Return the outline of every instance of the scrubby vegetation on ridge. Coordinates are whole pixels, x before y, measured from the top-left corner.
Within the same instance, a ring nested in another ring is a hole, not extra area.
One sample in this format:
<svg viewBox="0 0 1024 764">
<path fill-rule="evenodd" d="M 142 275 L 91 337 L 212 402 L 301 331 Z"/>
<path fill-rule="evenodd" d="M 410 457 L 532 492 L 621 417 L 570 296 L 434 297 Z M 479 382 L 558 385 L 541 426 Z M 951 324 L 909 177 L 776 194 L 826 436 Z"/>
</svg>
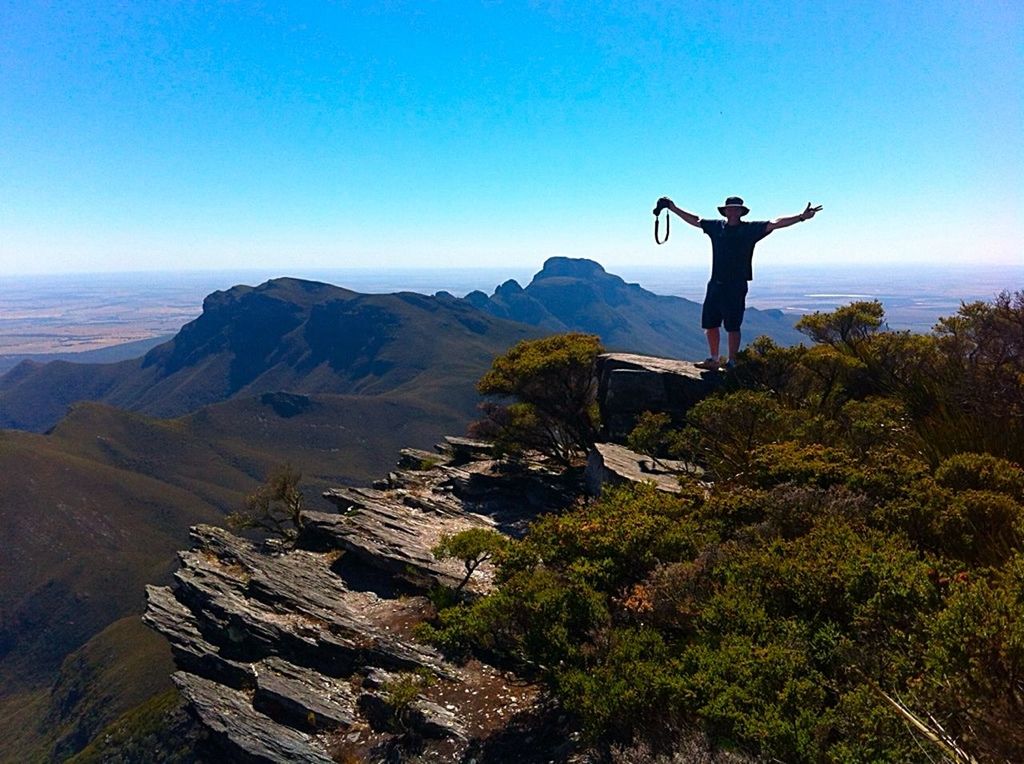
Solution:
<svg viewBox="0 0 1024 764">
<path fill-rule="evenodd" d="M 481 406 L 485 418 L 471 426 L 471 434 L 492 440 L 500 453 L 516 454 L 528 449 L 538 449 L 565 465 L 585 453 L 597 437 L 599 421 L 594 370 L 596 358 L 604 349 L 598 336 L 576 332 L 531 340 L 523 340 L 495 359 L 491 368 L 478 382 L 477 389 L 483 395 L 515 398 L 511 403 L 486 402 Z"/>
<path fill-rule="evenodd" d="M 444 609 L 422 632 L 451 653 L 484 652 L 534 672 L 598 742 L 638 740 L 671 750 L 675 731 L 698 725 L 721 747 L 788 762 L 1024 760 L 1024 618 L 1024 293 L 1002 294 L 992 302 L 967 305 L 928 335 L 885 331 L 880 303 L 863 302 L 807 317 L 798 325 L 814 344 L 786 349 L 760 339 L 747 352 L 725 390 L 693 407 L 683 430 L 667 431 L 667 419 L 647 416 L 632 443 L 701 465 L 706 483 L 687 476 L 677 497 L 645 485 L 612 489 L 564 514 L 542 517 L 500 556 L 494 593 Z"/>
</svg>

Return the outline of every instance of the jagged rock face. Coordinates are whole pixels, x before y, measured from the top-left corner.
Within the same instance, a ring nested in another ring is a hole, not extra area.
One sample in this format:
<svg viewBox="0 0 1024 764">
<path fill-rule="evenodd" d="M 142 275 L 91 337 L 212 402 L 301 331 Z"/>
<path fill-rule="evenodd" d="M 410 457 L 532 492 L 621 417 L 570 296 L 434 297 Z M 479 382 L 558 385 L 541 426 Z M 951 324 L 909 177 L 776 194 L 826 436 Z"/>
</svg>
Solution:
<svg viewBox="0 0 1024 764">
<path fill-rule="evenodd" d="M 481 526 L 517 532 L 538 512 L 562 509 L 580 493 L 580 472 L 558 473 L 537 462 L 513 471 L 487 454 L 487 443 L 452 438 L 432 460 L 415 451 L 402 457 L 422 468 L 392 472 L 383 488 L 337 488 L 326 494 L 342 513 L 307 513 L 295 548 L 265 547 L 209 525 L 192 529 L 194 549 L 181 553 L 173 587 L 148 587 L 145 622 L 169 639 L 178 670 L 173 679 L 214 749 L 206 753 L 219 761 L 274 762 L 353 760 L 400 760 L 401 745 L 415 744 L 423 761 L 459 761 L 468 751 L 481 752 L 512 717 L 541 707 L 538 687 L 477 661 L 456 666 L 413 637 L 412 628 L 431 608 L 424 594 L 431 586 L 457 586 L 466 572 L 459 561 L 437 560 L 429 550 L 443 534 Z M 390 701 L 392 688 L 415 677 L 428 676 L 414 699 L 397 714 Z M 471 597 L 488 591 L 493 573 L 487 562 L 475 570 L 466 587 Z"/>
</svg>

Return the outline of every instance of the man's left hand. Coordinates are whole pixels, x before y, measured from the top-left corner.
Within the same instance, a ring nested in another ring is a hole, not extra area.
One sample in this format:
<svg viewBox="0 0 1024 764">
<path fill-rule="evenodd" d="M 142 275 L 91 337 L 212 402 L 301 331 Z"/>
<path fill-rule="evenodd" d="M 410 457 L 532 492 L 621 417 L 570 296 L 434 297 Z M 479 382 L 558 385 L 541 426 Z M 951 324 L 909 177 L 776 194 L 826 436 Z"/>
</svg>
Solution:
<svg viewBox="0 0 1024 764">
<path fill-rule="evenodd" d="M 807 207 L 802 214 L 803 219 L 806 220 L 813 218 L 816 213 L 822 210 L 822 205 L 814 206 L 808 201 Z"/>
</svg>

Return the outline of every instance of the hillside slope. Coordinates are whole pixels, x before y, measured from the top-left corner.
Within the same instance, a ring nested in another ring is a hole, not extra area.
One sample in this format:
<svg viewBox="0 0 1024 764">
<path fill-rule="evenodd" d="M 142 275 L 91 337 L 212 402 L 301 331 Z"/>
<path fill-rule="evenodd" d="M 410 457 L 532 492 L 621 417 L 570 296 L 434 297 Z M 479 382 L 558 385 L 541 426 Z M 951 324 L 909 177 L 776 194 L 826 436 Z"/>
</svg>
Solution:
<svg viewBox="0 0 1024 764">
<path fill-rule="evenodd" d="M 165 578 L 172 564 L 174 548 L 185 539 L 187 526 L 198 521 L 217 521 L 222 514 L 214 503 L 159 479 L 127 470 L 78 452 L 74 444 L 33 434 L 7 431 L 0 440 L 0 519 L 6 551 L 0 560 L 0 684 L 4 692 L 35 685 L 50 677 L 66 654 L 117 618 L 140 608 L 140 587 L 152 577 Z"/>
<path fill-rule="evenodd" d="M 395 393 L 383 396 L 288 396 L 269 394 L 255 398 L 238 398 L 174 420 L 159 420 L 96 403 L 81 403 L 46 436 L 15 431 L 0 432 L 0 521 L 8 553 L 0 557 L 0 676 L 7 665 L 28 681 L 50 672 L 68 652 L 115 618 L 138 610 L 142 585 L 163 577 L 192 523 L 219 522 L 223 514 L 236 508 L 275 466 L 288 461 L 304 472 L 302 487 L 314 507 L 323 489 L 342 480 L 364 484 L 388 470 L 402 446 L 429 447 L 442 433 L 463 431 L 472 412 L 445 405 L 425 406 Z"/>
<path fill-rule="evenodd" d="M 0 736 L 0 762 L 15 762 L 47 760 L 64 761 L 96 736 L 98 732 L 120 715 L 157 695 L 174 691 L 169 679 L 173 666 L 168 645 L 145 628 L 137 615 L 130 615 L 112 623 L 64 659 L 51 687 L 40 687 L 0 696 L 0 715 L 5 721 L 7 735 Z"/>
<path fill-rule="evenodd" d="M 141 613 L 143 584 L 167 580 L 177 550 L 187 543 L 187 528 L 199 522 L 223 523 L 224 514 L 237 508 L 275 466 L 289 461 L 304 473 L 301 487 L 311 508 L 326 508 L 319 494 L 339 481 L 363 485 L 389 471 L 401 446 L 428 448 L 445 432 L 463 432 L 473 409 L 443 402 L 422 404 L 413 395 L 341 396 L 270 393 L 259 396 L 234 398 L 176 419 L 162 420 L 96 403 L 79 403 L 48 435 L 0 430 L 0 527 L 7 551 L 0 560 L 0 710 L 31 706 L 79 743 L 111 716 L 66 697 L 68 658 L 114 621 Z M 0 756 L 0 760 L 21 760 L 38 746 L 58 740 L 45 729 L 25 729 Z M 136 693 L 156 682 L 143 663 L 135 676 L 121 678 Z M 123 640 L 124 655 L 111 661 L 133 662 L 133 645 Z M 90 686 L 89 693 L 104 695 L 104 688 Z M 469 397 L 473 380 L 464 383 Z M 114 704 L 110 713 L 127 708 Z"/>
</svg>

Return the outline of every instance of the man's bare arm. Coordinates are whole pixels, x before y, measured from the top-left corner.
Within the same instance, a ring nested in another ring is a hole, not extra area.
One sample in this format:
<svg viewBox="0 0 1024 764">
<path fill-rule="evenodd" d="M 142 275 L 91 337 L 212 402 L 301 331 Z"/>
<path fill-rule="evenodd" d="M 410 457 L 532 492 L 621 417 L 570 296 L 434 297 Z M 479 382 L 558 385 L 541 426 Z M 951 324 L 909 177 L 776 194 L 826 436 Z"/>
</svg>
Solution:
<svg viewBox="0 0 1024 764">
<path fill-rule="evenodd" d="M 770 232 L 777 229 L 787 227 L 799 222 L 813 218 L 815 214 L 821 210 L 823 206 L 813 206 L 809 201 L 807 206 L 803 212 L 797 215 L 776 218 L 768 223 L 766 231 Z"/>
<path fill-rule="evenodd" d="M 663 197 L 664 205 L 667 209 L 674 213 L 686 222 L 696 227 L 700 227 L 701 223 L 701 218 L 695 214 L 684 210 L 680 208 L 670 199 Z"/>
</svg>

